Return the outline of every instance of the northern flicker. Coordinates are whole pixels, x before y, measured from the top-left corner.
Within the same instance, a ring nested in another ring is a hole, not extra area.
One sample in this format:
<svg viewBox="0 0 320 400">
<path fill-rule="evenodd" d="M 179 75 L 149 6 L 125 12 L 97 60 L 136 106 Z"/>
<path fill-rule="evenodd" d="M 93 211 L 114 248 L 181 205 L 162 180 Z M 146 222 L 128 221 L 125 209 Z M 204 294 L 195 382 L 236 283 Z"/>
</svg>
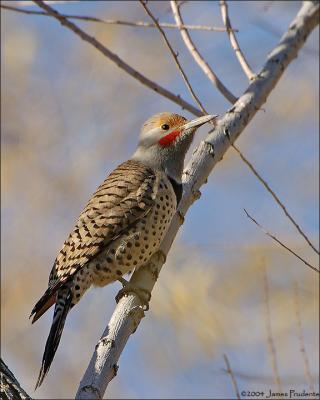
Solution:
<svg viewBox="0 0 320 400">
<path fill-rule="evenodd" d="M 181 179 L 185 156 L 197 128 L 217 116 L 207 115 L 188 122 L 185 118 L 179 115 L 165 112 L 157 114 L 146 121 L 142 128 L 137 149 L 131 158 L 117 167 L 98 188 L 82 212 L 74 228 L 58 254 L 49 277 L 48 288 L 32 310 L 33 323 L 37 320 L 55 303 L 52 325 L 46 344 L 36 388 L 40 386 L 49 369 L 58 346 L 68 312 L 75 305 L 90 286 L 104 286 L 117 280 L 122 280 L 123 275 L 147 262 L 158 249 L 177 207 L 182 194 Z"/>
</svg>

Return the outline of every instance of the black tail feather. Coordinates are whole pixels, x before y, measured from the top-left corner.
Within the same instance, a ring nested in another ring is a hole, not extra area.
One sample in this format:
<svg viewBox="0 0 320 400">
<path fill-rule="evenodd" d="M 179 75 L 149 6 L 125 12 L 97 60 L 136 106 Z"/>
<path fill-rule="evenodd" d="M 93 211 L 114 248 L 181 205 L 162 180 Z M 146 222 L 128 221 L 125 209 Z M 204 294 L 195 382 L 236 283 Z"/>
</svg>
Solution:
<svg viewBox="0 0 320 400">
<path fill-rule="evenodd" d="M 33 323 L 39 318 L 55 303 L 56 294 L 57 290 L 61 287 L 64 282 L 61 280 L 52 285 L 49 286 L 43 295 L 33 308 L 29 318 L 33 317 L 32 323 Z"/>
<path fill-rule="evenodd" d="M 70 289 L 68 289 L 59 291 L 54 313 L 53 320 L 48 338 L 46 343 L 39 375 L 36 385 L 35 389 L 37 389 L 42 383 L 45 377 L 48 372 L 52 362 L 60 341 L 61 336 L 67 315 L 71 307 L 72 293 Z"/>
</svg>

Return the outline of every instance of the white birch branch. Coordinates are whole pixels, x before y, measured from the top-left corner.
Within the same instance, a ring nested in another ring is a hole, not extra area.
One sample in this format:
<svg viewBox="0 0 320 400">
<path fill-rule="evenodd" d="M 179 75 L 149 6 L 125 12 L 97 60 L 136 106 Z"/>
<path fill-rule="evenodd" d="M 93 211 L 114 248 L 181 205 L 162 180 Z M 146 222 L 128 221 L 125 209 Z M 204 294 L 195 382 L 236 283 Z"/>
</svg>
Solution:
<svg viewBox="0 0 320 400">
<path fill-rule="evenodd" d="M 248 63 L 239 45 L 235 34 L 232 28 L 228 13 L 228 6 L 226 2 L 227 1 L 221 0 L 220 5 L 222 17 L 224 24 L 227 29 L 227 31 L 231 45 L 237 57 L 241 67 L 249 80 L 253 79 L 255 75 Z"/>
<path fill-rule="evenodd" d="M 233 106 L 218 122 L 216 127 L 199 146 L 194 153 L 190 162 L 185 170 L 183 178 L 183 195 L 178 211 L 174 217 L 161 247 L 162 251 L 155 254 L 149 264 L 141 268 L 133 274 L 130 282 L 141 288 L 151 292 L 164 262 L 165 258 L 183 221 L 184 216 L 194 200 L 198 198 L 199 188 L 204 184 L 215 165 L 221 160 L 223 156 L 264 103 L 289 64 L 297 55 L 309 35 L 319 22 L 319 2 L 306 1 L 303 5 L 278 44 L 269 55 L 260 73 L 256 75 L 244 93 Z M 117 305 L 109 323 L 97 345 L 89 365 L 81 381 L 76 397 L 78 399 L 97 399 L 102 398 L 108 384 L 116 374 L 118 361 L 128 339 L 136 329 L 144 315 L 141 302 L 135 293 L 129 293 L 122 297 Z"/>
<path fill-rule="evenodd" d="M 213 84 L 227 100 L 233 104 L 237 101 L 237 97 L 234 96 L 222 82 L 214 72 L 207 62 L 206 62 L 197 49 L 192 40 L 184 24 L 176 1 L 170 1 L 171 6 L 173 15 L 180 32 L 183 40 L 187 48 L 194 59 L 205 74 L 208 78 Z"/>
</svg>

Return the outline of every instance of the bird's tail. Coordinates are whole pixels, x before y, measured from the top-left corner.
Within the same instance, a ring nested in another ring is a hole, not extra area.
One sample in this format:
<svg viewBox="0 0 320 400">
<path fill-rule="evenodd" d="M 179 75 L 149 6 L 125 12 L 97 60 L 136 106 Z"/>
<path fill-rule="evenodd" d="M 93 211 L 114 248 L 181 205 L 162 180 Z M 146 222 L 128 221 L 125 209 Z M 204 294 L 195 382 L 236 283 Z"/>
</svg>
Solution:
<svg viewBox="0 0 320 400">
<path fill-rule="evenodd" d="M 67 315 L 72 305 L 72 293 L 70 287 L 65 289 L 60 289 L 58 293 L 53 319 L 49 335 L 46 343 L 39 375 L 36 385 L 35 389 L 37 389 L 42 383 L 50 367 L 59 344 L 61 336 Z"/>
<path fill-rule="evenodd" d="M 49 287 L 45 292 L 43 295 L 33 308 L 29 318 L 33 317 L 32 322 L 32 324 L 38 320 L 56 301 L 56 292 L 55 288 L 53 288 Z"/>
</svg>

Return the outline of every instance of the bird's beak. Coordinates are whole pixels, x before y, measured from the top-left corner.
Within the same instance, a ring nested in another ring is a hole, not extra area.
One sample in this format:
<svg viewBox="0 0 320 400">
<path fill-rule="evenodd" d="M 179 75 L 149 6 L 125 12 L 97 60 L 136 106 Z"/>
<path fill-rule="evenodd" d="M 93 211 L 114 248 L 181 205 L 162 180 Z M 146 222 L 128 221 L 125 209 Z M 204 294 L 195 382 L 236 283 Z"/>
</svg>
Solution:
<svg viewBox="0 0 320 400">
<path fill-rule="evenodd" d="M 218 117 L 218 115 L 206 115 L 201 117 L 200 117 L 191 121 L 189 121 L 181 127 L 181 130 L 182 132 L 190 129 L 191 128 L 197 128 L 206 123 Z"/>
</svg>

